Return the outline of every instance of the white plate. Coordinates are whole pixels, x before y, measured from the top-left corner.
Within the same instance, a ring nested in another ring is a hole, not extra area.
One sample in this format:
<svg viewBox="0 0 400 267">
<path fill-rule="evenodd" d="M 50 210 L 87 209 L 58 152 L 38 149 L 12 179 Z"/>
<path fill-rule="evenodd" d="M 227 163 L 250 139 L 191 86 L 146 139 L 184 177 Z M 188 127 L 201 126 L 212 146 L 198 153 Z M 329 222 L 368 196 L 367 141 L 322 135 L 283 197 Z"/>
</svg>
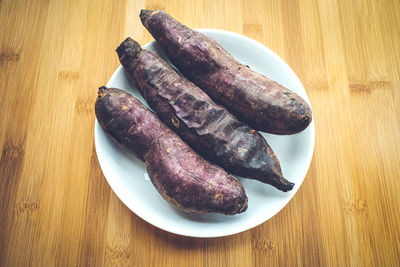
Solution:
<svg viewBox="0 0 400 267">
<path fill-rule="evenodd" d="M 276 154 L 280 161 L 284 177 L 296 184 L 293 190 L 286 193 L 280 191 L 271 186 L 256 181 L 240 178 L 245 188 L 248 198 L 248 210 L 242 214 L 231 216 L 216 214 L 191 215 L 182 212 L 162 199 L 150 181 L 145 168 L 145 164 L 130 154 L 117 147 L 105 134 L 96 119 L 95 126 L 95 145 L 99 162 L 105 177 L 113 190 L 125 205 L 141 218 L 155 226 L 169 232 L 181 235 L 195 237 L 215 237 L 231 235 L 250 229 L 266 221 L 277 213 L 287 204 L 297 191 L 302 183 L 308 170 L 312 157 L 314 147 L 315 133 L 314 119 L 307 129 L 298 134 L 289 136 L 281 136 L 262 133 L 265 138 Z M 279 56 L 263 45 L 247 37 L 231 32 L 209 29 L 198 30 L 212 37 L 238 60 L 244 64 L 248 65 L 254 70 L 264 74 L 297 93 L 309 103 L 305 89 L 293 71 Z M 119 67 L 112 76 L 106 86 L 125 90 L 145 103 L 139 92 L 129 84 L 121 67 Z M 143 47 L 160 52 L 154 41 Z"/>
</svg>

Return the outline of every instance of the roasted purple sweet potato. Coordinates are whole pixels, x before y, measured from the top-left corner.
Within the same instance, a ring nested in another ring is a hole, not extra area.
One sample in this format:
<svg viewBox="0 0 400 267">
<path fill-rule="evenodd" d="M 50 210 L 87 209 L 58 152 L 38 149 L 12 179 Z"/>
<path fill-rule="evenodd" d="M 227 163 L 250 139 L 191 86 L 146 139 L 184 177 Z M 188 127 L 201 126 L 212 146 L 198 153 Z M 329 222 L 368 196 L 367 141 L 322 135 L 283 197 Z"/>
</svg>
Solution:
<svg viewBox="0 0 400 267">
<path fill-rule="evenodd" d="M 305 129 L 310 123 L 312 119 L 312 113 L 308 104 L 298 95 L 274 81 L 238 62 L 214 40 L 207 36 L 191 29 L 180 23 L 163 11 L 142 10 L 140 16 L 142 22 L 165 52 L 173 64 L 190 80 L 200 87 L 215 101 L 224 106 L 240 120 L 246 123 L 255 129 L 275 134 L 295 134 Z"/>
<path fill-rule="evenodd" d="M 244 177 L 258 180 L 272 185 L 283 191 L 288 191 L 292 189 L 294 184 L 283 178 L 279 161 L 263 137 L 257 132 L 238 120 L 224 108 L 214 103 L 205 92 L 179 74 L 153 51 L 142 50 L 139 44 L 128 37 L 116 50 L 128 78 L 132 84 L 136 86 L 149 105 L 158 115 L 160 119 L 172 129 L 197 152 L 206 159 L 220 166 L 230 173 Z"/>
<path fill-rule="evenodd" d="M 133 152 L 145 161 L 147 170 L 150 178 L 155 187 L 164 199 L 187 212 L 193 213 L 216 212 L 231 215 L 243 212 L 247 209 L 247 197 L 244 189 L 240 182 L 233 176 L 227 173 L 222 169 L 206 161 L 197 154 L 172 131 L 167 127 L 149 110 L 134 97 L 119 89 L 101 87 L 95 106 L 96 117 L 104 131 L 118 143 Z"/>
</svg>

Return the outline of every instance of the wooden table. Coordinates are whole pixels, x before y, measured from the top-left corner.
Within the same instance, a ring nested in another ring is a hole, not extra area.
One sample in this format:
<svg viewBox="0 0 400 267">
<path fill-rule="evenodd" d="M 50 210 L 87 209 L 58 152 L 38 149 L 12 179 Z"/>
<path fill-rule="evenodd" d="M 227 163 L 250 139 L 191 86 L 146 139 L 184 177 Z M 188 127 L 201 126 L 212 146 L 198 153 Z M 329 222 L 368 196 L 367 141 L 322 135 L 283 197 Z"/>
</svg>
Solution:
<svg viewBox="0 0 400 267">
<path fill-rule="evenodd" d="M 104 265 L 149 266 L 350 266 L 394 266 L 400 263 L 400 130 L 400 1 L 297 0 L 289 1 L 121 1 L 20 1 L 2 0 L 0 4 L 0 211 L 0 266 L 100 266 Z M 143 44 L 153 40 L 139 21 L 140 8 L 163 9 L 193 28 L 207 27 L 228 30 L 246 35 L 266 45 L 282 57 L 295 71 L 305 86 L 313 107 L 316 130 L 316 144 L 313 160 L 305 181 L 292 201 L 277 215 L 259 227 L 230 237 L 211 239 L 196 239 L 177 236 L 157 229 L 136 216 L 113 193 L 100 170 L 93 142 L 94 113 L 93 109 L 98 87 L 106 83 L 119 64 L 114 49 L 127 36 L 132 36 Z"/>
</svg>

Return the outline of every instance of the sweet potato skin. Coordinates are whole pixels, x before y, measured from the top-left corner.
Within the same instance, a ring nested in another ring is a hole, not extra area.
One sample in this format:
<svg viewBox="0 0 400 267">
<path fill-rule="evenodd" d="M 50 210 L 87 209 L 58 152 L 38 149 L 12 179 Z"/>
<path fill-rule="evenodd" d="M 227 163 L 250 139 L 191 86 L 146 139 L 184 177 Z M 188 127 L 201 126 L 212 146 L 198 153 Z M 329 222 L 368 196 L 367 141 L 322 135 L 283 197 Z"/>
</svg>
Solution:
<svg viewBox="0 0 400 267">
<path fill-rule="evenodd" d="M 164 199 L 187 212 L 193 213 L 216 212 L 231 215 L 243 212 L 247 209 L 247 198 L 244 188 L 234 176 L 228 174 L 222 169 L 204 160 L 187 145 L 172 131 L 167 127 L 148 109 L 132 96 L 119 89 L 102 87 L 99 91 L 99 95 L 96 101 L 95 108 L 96 116 L 103 130 L 118 143 L 138 155 L 146 164 L 147 171 L 152 182 Z"/>
<path fill-rule="evenodd" d="M 303 130 L 311 123 L 312 115 L 309 105 L 298 95 L 274 81 L 238 62 L 214 40 L 203 34 L 193 30 L 181 24 L 163 11 L 142 10 L 140 16 L 143 24 L 153 36 L 159 45 L 163 48 L 171 62 L 190 80 L 201 88 L 215 101 L 223 105 L 240 120 L 248 124 L 254 129 L 276 134 L 294 134 Z"/>
<path fill-rule="evenodd" d="M 100 87 L 98 97 L 95 104 L 95 110 L 96 116 L 102 128 L 106 133 L 110 137 L 119 144 L 136 154 L 141 160 L 144 160 L 144 156 L 153 140 L 158 138 L 160 134 L 166 128 L 159 121 L 157 117 L 144 107 L 138 100 L 119 89 L 112 88 Z"/>
<path fill-rule="evenodd" d="M 175 135 L 171 137 L 163 135 L 158 139 L 152 143 L 151 148 L 145 156 L 145 161 L 147 165 L 147 170 L 156 188 L 165 198 L 179 207 L 191 213 L 202 212 L 218 212 L 226 214 L 232 214 L 243 212 L 247 206 L 247 197 L 245 196 L 243 187 L 235 177 L 227 174 L 224 170 L 214 165 L 210 164 L 196 154 L 187 146 L 178 146 L 180 138 Z"/>
<path fill-rule="evenodd" d="M 153 51 L 142 50 L 139 44 L 128 37 L 116 50 L 129 80 L 139 91 L 153 110 L 157 113 L 161 120 L 177 133 L 187 143 L 197 152 L 206 159 L 220 166 L 230 173 L 270 184 L 285 192 L 291 190 L 294 184 L 283 178 L 279 161 L 274 153 L 263 137 L 257 132 L 238 120 L 224 108 L 213 102 L 206 93 L 175 71 Z"/>
</svg>

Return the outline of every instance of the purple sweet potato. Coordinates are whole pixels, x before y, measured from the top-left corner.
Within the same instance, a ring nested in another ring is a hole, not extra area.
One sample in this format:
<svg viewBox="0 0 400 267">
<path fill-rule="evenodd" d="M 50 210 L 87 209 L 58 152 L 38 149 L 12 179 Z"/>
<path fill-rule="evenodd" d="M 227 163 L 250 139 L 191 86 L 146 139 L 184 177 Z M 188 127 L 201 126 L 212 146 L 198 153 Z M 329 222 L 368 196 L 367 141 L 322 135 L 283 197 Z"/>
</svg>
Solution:
<svg viewBox="0 0 400 267">
<path fill-rule="evenodd" d="M 180 23 L 163 11 L 142 10 L 140 16 L 142 22 L 165 52 L 173 64 L 190 80 L 202 89 L 215 101 L 224 106 L 239 119 L 257 130 L 275 134 L 294 134 L 303 130 L 311 123 L 312 115 L 310 107 L 300 96 L 274 81 L 238 62 L 214 40 L 207 36 L 191 29 Z"/>
<path fill-rule="evenodd" d="M 147 170 L 152 183 L 164 199 L 187 212 L 194 213 L 214 212 L 231 215 L 243 212 L 247 209 L 247 197 L 244 189 L 240 182 L 233 176 L 227 173 L 221 168 L 211 164 L 199 156 L 172 131 L 166 126 L 148 109 L 135 98 L 119 89 L 101 87 L 95 106 L 96 116 L 103 130 L 119 144 L 133 152 L 145 161 Z"/>
<path fill-rule="evenodd" d="M 159 118 L 173 130 L 198 153 L 206 159 L 220 166 L 230 173 L 244 177 L 258 180 L 272 185 L 283 191 L 288 191 L 292 189 L 294 184 L 283 178 L 279 161 L 270 147 L 265 140 L 259 133 L 237 119 L 223 107 L 213 102 L 205 92 L 179 74 L 153 51 L 142 50 L 139 44 L 128 37 L 117 49 L 120 61 L 128 78 L 132 84 L 136 86 L 151 108 L 158 114 Z"/>
</svg>

